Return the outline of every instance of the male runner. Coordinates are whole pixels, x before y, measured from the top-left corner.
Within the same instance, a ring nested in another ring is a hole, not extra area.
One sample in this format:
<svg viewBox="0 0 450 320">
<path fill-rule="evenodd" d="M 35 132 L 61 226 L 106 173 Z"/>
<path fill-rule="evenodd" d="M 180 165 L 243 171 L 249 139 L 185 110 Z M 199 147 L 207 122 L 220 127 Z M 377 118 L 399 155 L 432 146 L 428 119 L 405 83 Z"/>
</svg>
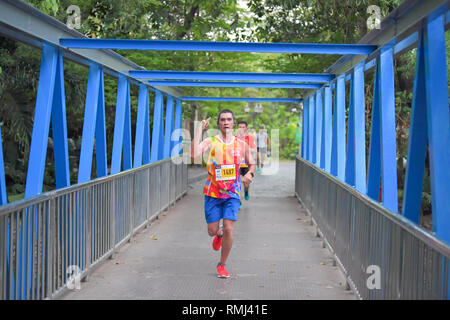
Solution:
<svg viewBox="0 0 450 320">
<path fill-rule="evenodd" d="M 264 128 L 264 126 L 260 126 L 259 131 L 257 135 L 257 152 L 258 150 L 257 161 L 258 168 L 256 171 L 260 173 L 264 166 L 264 161 L 267 153 L 267 149 L 269 144 L 269 139 L 267 134 Z"/>
<path fill-rule="evenodd" d="M 238 124 L 238 137 L 244 140 L 246 144 L 250 149 L 250 152 L 252 156 L 256 154 L 257 148 L 255 142 L 254 136 L 250 135 L 248 132 L 248 126 L 247 122 L 241 120 Z M 245 176 L 248 172 L 249 170 L 248 165 L 245 161 L 245 159 L 243 159 L 243 160 L 240 167 L 240 172 L 241 176 Z M 250 185 L 248 183 L 244 182 L 243 181 L 245 194 L 244 196 L 245 200 L 249 200 L 249 189 Z"/>
<path fill-rule="evenodd" d="M 247 163 L 252 164 L 253 160 L 249 152 L 249 148 L 245 148 L 245 143 L 233 135 L 233 129 L 235 122 L 234 115 L 232 111 L 225 109 L 220 112 L 218 116 L 217 124 L 219 128 L 220 134 L 212 137 L 208 137 L 200 143 L 202 133 L 209 125 L 210 118 L 202 121 L 195 133 L 192 145 L 192 152 L 195 158 L 210 148 L 209 155 L 206 168 L 209 174 L 205 184 L 203 194 L 205 194 L 205 217 L 208 229 L 208 234 L 212 237 L 214 237 L 212 245 L 214 250 L 218 250 L 222 247 L 220 261 L 217 266 L 218 277 L 228 278 L 229 274 L 225 268 L 225 264 L 232 247 L 234 222 L 236 221 L 240 203 L 240 196 L 241 180 L 239 172 L 240 163 L 243 154 Z M 250 184 L 254 175 L 255 169 L 255 165 L 250 165 L 249 171 L 242 179 L 246 183 Z M 223 220 L 223 228 L 219 228 L 219 224 L 221 219 Z"/>
</svg>

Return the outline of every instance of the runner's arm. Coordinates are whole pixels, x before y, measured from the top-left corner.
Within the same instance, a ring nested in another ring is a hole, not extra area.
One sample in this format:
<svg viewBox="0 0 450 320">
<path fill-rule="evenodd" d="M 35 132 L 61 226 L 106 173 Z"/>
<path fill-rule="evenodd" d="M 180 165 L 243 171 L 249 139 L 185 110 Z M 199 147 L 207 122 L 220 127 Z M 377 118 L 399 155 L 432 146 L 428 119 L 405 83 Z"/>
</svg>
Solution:
<svg viewBox="0 0 450 320">
<path fill-rule="evenodd" d="M 191 145 L 191 157 L 195 158 L 203 154 L 210 146 L 210 139 L 209 137 L 204 140 L 200 142 L 202 135 L 203 131 L 209 126 L 209 122 L 210 118 L 206 119 L 208 120 L 202 120 L 201 125 L 197 127 L 196 132 L 195 130 L 194 138 Z"/>
</svg>

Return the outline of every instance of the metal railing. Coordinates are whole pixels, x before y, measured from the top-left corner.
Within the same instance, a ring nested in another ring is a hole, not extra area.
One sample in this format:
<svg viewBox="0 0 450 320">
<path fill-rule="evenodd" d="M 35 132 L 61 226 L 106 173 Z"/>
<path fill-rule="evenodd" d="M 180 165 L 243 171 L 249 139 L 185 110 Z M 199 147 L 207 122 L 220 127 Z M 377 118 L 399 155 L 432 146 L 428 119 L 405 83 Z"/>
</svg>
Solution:
<svg viewBox="0 0 450 320">
<path fill-rule="evenodd" d="M 95 266 L 105 259 L 112 256 L 117 249 L 153 220 L 162 212 L 167 209 L 187 192 L 187 167 L 186 163 L 176 164 L 169 158 L 142 167 L 70 187 L 46 193 L 31 199 L 19 201 L 0 208 L 0 299 L 38 299 L 55 298 L 74 285 L 74 278 L 85 279 Z"/>
<path fill-rule="evenodd" d="M 449 299 L 449 271 L 450 247 L 429 233 L 398 214 L 392 213 L 362 194 L 299 157 L 296 160 L 296 175 L 295 192 L 298 199 L 307 210 L 317 228 L 317 235 L 322 236 L 324 246 L 328 247 L 347 278 L 347 284 L 360 299 Z M 379 271 L 379 287 L 373 286 L 371 275 L 377 276 L 370 266 L 375 266 Z"/>
</svg>

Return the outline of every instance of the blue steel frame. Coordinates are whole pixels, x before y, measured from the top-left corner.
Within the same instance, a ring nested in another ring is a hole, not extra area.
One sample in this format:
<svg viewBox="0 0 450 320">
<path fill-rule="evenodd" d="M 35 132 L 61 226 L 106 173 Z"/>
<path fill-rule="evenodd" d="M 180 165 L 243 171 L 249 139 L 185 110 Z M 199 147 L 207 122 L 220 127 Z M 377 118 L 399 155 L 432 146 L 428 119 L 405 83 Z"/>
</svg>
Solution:
<svg viewBox="0 0 450 320">
<path fill-rule="evenodd" d="M 130 76 L 137 79 L 149 79 L 172 80 L 222 80 L 245 81 L 293 81 L 315 83 L 326 83 L 334 79 L 334 75 L 330 74 L 313 74 L 291 73 L 252 73 L 230 72 L 207 72 L 185 71 L 161 71 L 139 70 L 134 70 L 129 72 Z"/>
<path fill-rule="evenodd" d="M 274 83 L 266 82 L 231 82 L 209 81 L 166 81 L 149 81 L 148 84 L 152 86 L 166 86 L 173 87 L 171 86 L 180 87 L 238 87 L 261 88 L 288 88 L 311 89 L 318 89 L 323 85 L 314 83 L 301 83 L 279 82 L 272 82 Z"/>
<path fill-rule="evenodd" d="M 269 102 L 290 103 L 288 102 L 296 103 L 300 103 L 304 100 L 302 99 L 298 99 L 276 98 L 247 98 L 227 97 L 182 97 L 181 99 L 184 101 L 224 101 L 245 102 Z"/>
<path fill-rule="evenodd" d="M 366 55 L 371 53 L 377 49 L 377 45 L 363 44 L 328 44 L 306 43 L 250 43 L 228 42 L 190 41 L 154 40 L 109 39 L 108 39 L 60 39 L 60 44 L 65 47 L 70 48 L 99 49 L 131 49 L 135 50 L 192 51 L 202 51 L 239 52 L 283 53 L 331 54 L 342 55 L 348 54 L 357 55 Z"/>
<path fill-rule="evenodd" d="M 282 88 L 300 88 L 317 90 L 304 99 L 302 157 L 352 186 L 361 193 L 377 201 L 394 213 L 398 213 L 395 119 L 394 55 L 418 42 L 405 187 L 401 214 L 415 223 L 419 223 L 421 195 L 427 147 L 429 152 L 433 215 L 433 230 L 438 238 L 450 244 L 450 199 L 447 194 L 450 189 L 450 148 L 450 114 L 448 106 L 448 85 L 446 56 L 445 25 L 449 20 L 448 3 L 428 16 L 421 29 L 399 42 L 395 39 L 377 50 L 375 45 L 307 44 L 273 44 L 185 41 L 84 39 L 61 39 L 60 44 L 68 48 L 215 51 L 376 55 L 369 61 L 364 60 L 345 74 L 336 76 L 328 74 L 262 74 L 161 71 L 139 71 L 130 73 L 136 78 L 152 76 L 157 79 L 304 81 L 311 83 L 292 83 L 170 81 L 152 81 L 139 85 L 138 117 L 135 142 L 134 164 L 132 154 L 130 97 L 130 78 L 122 74 L 118 75 L 117 104 L 111 165 L 111 174 L 169 157 L 182 137 L 173 132 L 181 128 L 182 100 L 167 95 L 165 120 L 164 124 L 164 97 L 161 91 L 155 90 L 152 138 L 150 145 L 149 86 L 192 86 Z M 51 123 L 53 132 L 56 187 L 61 188 L 70 186 L 68 147 L 62 49 L 44 42 L 27 173 L 25 199 L 42 193 L 48 137 Z M 79 168 L 78 183 L 89 181 L 91 177 L 93 149 L 95 140 L 98 177 L 107 175 L 104 87 L 103 66 L 91 62 L 89 73 Z M 24 259 L 18 261 L 17 271 L 26 275 L 21 283 L 10 283 L 19 288 L 19 295 L 11 298 L 26 299 L 30 293 L 30 275 L 26 266 L 33 263 L 33 256 L 25 254 L 33 244 L 35 230 L 28 231 L 29 225 L 23 222 L 19 230 L 18 254 Z M 374 92 L 368 176 L 366 181 L 364 72 L 375 66 Z M 0 205 L 7 202 L 1 135 L 0 131 Z M 350 80 L 348 129 L 346 133 L 345 80 Z M 33 221 L 36 216 L 34 211 L 25 211 L 23 221 Z"/>
<path fill-rule="evenodd" d="M 401 214 L 415 223 L 419 223 L 420 209 L 427 142 L 430 157 L 431 185 L 433 216 L 433 230 L 438 238 L 450 244 L 450 199 L 447 194 L 450 189 L 450 171 L 448 167 L 450 160 L 450 118 L 448 100 L 448 81 L 446 72 L 441 71 L 447 69 L 445 35 L 445 25 L 448 21 L 449 12 L 447 3 L 428 17 L 420 30 L 412 34 L 398 43 L 396 37 L 374 53 L 375 57 L 367 62 L 363 60 L 346 74 L 339 75 L 329 83 L 334 91 L 334 107 L 330 116 L 330 92 L 327 85 L 305 98 L 303 134 L 302 157 L 346 183 L 352 186 L 361 193 L 379 202 L 393 213 L 398 213 L 397 171 L 394 72 L 394 55 L 417 42 L 418 46 L 411 118 L 407 166 L 402 210 Z M 370 140 L 368 172 L 366 179 L 364 72 L 375 66 L 375 72 Z M 345 106 L 345 80 L 350 80 L 348 131 L 346 131 Z M 325 89 L 325 101 L 322 105 L 322 89 Z M 328 151 L 330 140 L 329 132 L 331 132 L 331 152 Z"/>
</svg>

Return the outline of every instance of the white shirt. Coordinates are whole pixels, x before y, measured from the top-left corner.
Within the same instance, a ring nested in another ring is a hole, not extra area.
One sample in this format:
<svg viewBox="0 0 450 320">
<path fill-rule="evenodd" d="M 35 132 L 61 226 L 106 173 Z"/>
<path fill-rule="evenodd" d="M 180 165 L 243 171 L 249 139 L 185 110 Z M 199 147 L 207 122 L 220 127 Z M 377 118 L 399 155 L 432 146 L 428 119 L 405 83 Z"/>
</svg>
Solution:
<svg viewBox="0 0 450 320">
<path fill-rule="evenodd" d="M 260 148 L 265 148 L 267 147 L 266 140 L 267 138 L 268 140 L 268 136 L 266 132 L 262 132 L 264 133 L 258 133 L 257 136 L 257 147 Z"/>
</svg>

